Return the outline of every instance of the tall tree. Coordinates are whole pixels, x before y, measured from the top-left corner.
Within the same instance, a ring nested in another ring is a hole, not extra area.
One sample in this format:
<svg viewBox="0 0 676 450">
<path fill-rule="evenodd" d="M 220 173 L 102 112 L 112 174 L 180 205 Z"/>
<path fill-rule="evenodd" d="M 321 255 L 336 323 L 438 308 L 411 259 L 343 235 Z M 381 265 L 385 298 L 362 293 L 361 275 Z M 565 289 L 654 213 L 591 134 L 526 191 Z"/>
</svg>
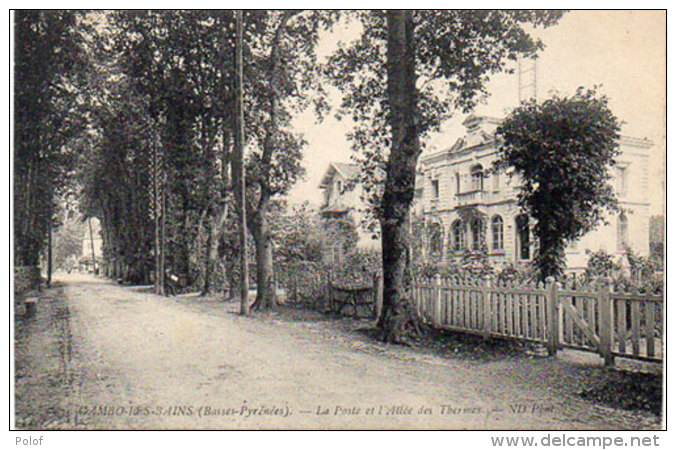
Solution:
<svg viewBox="0 0 676 450">
<path fill-rule="evenodd" d="M 542 281 L 551 276 L 561 276 L 565 267 L 565 249 L 567 244 L 576 240 L 602 222 L 605 210 L 617 210 L 617 200 L 610 182 L 610 167 L 614 165 L 618 152 L 619 122 L 609 109 L 606 97 L 597 95 L 596 91 L 580 88 L 572 97 L 555 96 L 541 103 L 531 101 L 516 108 L 498 128 L 496 134 L 500 141 L 498 168 L 509 170 L 520 177 L 518 203 L 535 221 L 533 228 L 538 244 L 534 259 Z"/>
<path fill-rule="evenodd" d="M 382 202 L 381 231 L 385 306 L 378 321 L 384 341 L 399 341 L 402 325 L 402 319 L 410 316 L 411 303 L 405 298 L 396 299 L 408 290 L 407 270 L 410 262 L 409 247 L 409 235 L 410 207 L 414 194 L 417 159 L 421 151 L 417 126 L 417 106 L 415 61 L 416 57 L 413 14 L 410 10 L 387 11 L 387 95 L 390 108 L 389 124 L 391 131 L 391 152 L 386 164 L 386 175 Z"/>
<path fill-rule="evenodd" d="M 100 157 L 91 159 L 89 174 L 98 172 L 100 176 L 92 178 L 92 188 L 84 190 L 90 200 L 105 195 L 108 203 L 128 204 L 126 223 L 135 223 L 134 229 L 144 230 L 130 242 L 121 236 L 133 237 L 133 230 L 116 226 L 119 208 L 90 201 L 96 208 L 93 213 L 103 215 L 104 235 L 110 237 L 105 245 L 107 257 L 123 260 L 122 266 L 142 264 L 144 273 L 154 264 L 159 285 L 164 274 L 163 265 L 188 281 L 197 279 L 200 268 L 193 267 L 196 252 L 206 253 L 205 264 L 208 268 L 210 252 L 201 250 L 198 244 L 204 241 L 199 235 L 206 233 L 211 237 L 213 215 L 224 206 L 222 185 L 226 178 L 232 121 L 231 83 L 234 59 L 232 49 L 234 30 L 232 12 L 198 11 L 180 12 L 168 11 L 122 11 L 103 15 L 96 30 L 100 34 L 92 41 L 106 43 L 97 49 L 98 69 L 96 101 L 97 121 L 91 125 L 98 139 L 105 139 L 107 146 L 96 146 Z M 130 189 L 114 189 L 101 185 L 105 180 L 122 183 Z M 122 157 L 106 171 L 102 163 L 114 155 Z M 107 139 L 115 134 L 119 139 Z"/>
<path fill-rule="evenodd" d="M 311 89 L 314 95 L 321 101 L 323 93 L 317 84 L 315 47 L 318 39 L 318 29 L 329 24 L 333 19 L 331 14 L 323 15 L 317 12 L 305 12 L 294 10 L 268 12 L 263 19 L 263 29 L 251 38 L 252 58 L 248 81 L 250 93 L 249 105 L 251 118 L 252 138 L 247 177 L 250 185 L 250 224 L 255 245 L 257 294 L 253 309 L 266 309 L 275 307 L 272 229 L 269 218 L 272 201 L 277 196 L 285 194 L 304 172 L 300 164 L 304 142 L 303 137 L 290 130 L 291 111 L 305 108 L 310 102 L 308 93 Z"/>
<path fill-rule="evenodd" d="M 124 11 L 106 15 L 112 42 L 108 59 L 103 65 L 109 73 L 104 77 L 101 106 L 109 111 L 100 117 L 115 118 L 125 116 L 125 120 L 100 120 L 99 131 L 107 127 L 128 128 L 117 149 L 108 138 L 111 147 L 92 161 L 111 159 L 111 154 L 126 158 L 131 152 L 147 159 L 151 176 L 158 160 L 166 177 L 159 192 L 147 185 L 148 198 L 136 198 L 140 203 L 151 202 L 162 215 L 154 227 L 167 236 L 166 252 L 155 251 L 156 264 L 161 264 L 166 253 L 167 266 L 190 280 L 198 279 L 194 266 L 195 254 L 205 261 L 202 277 L 204 292 L 208 289 L 209 261 L 220 239 L 216 230 L 227 222 L 229 195 L 227 165 L 233 163 L 231 147 L 235 133 L 234 94 L 234 12 Z M 270 205 L 275 196 L 283 195 L 302 174 L 300 163 L 303 140 L 290 129 L 291 112 L 308 104 L 307 90 L 316 87 L 314 46 L 317 42 L 317 28 L 327 23 L 322 14 L 293 11 L 244 11 L 244 44 L 241 49 L 245 63 L 244 102 L 247 143 L 247 219 L 256 245 L 258 290 L 257 309 L 275 305 L 272 285 L 272 238 L 269 217 Z M 105 247 L 118 255 L 131 245 L 115 237 L 121 233 L 107 233 L 111 238 Z M 93 179 L 92 186 L 124 176 L 101 173 L 101 165 L 95 162 L 100 177 Z M 118 203 L 124 190 L 105 189 L 110 201 Z M 148 184 L 147 169 L 140 169 L 144 176 L 128 178 Z M 110 92 L 119 92 L 126 100 L 118 102 Z M 150 200 L 160 196 L 162 208 Z M 121 144 L 133 138 L 139 141 L 133 145 Z M 144 216 L 143 223 L 152 227 L 153 221 Z M 154 247 L 165 248 L 160 237 Z M 92 198 L 102 195 L 89 188 Z M 111 225 L 113 221 L 103 220 L 104 228 Z M 123 170 L 124 163 L 111 166 Z M 107 216 L 116 217 L 113 209 Z"/>
<path fill-rule="evenodd" d="M 62 193 L 68 182 L 68 175 L 73 171 L 74 155 L 72 140 L 82 131 L 84 120 L 81 97 L 82 78 L 87 71 L 83 51 L 80 28 L 84 27 L 81 13 L 65 11 L 16 11 L 14 17 L 15 34 L 14 63 L 14 233 L 14 265 L 37 265 L 52 226 L 56 197 Z"/>
<path fill-rule="evenodd" d="M 245 316 L 249 314 L 248 277 L 248 257 L 246 249 L 247 245 L 246 188 L 244 153 L 245 133 L 243 103 L 243 27 L 243 12 L 239 9 L 236 13 L 236 64 L 236 79 L 235 102 L 236 115 L 235 124 L 235 147 L 232 162 L 233 168 L 237 168 L 233 172 L 236 189 L 235 194 L 239 217 L 238 226 L 240 254 L 240 278 L 239 282 L 240 294 L 240 313 Z"/>
<path fill-rule="evenodd" d="M 122 45 L 123 33 L 114 15 L 103 13 L 92 13 L 91 20 L 96 24 L 89 38 L 88 57 L 96 69 L 91 77 L 88 95 L 91 113 L 89 118 L 88 129 L 79 167 L 79 180 L 82 187 L 80 207 L 86 217 L 97 217 L 101 220 L 103 243 L 103 270 L 105 275 L 136 282 L 147 282 L 153 263 L 153 224 L 149 216 L 157 205 L 152 203 L 154 193 L 147 187 L 147 180 L 154 178 L 153 168 L 156 132 L 154 119 L 147 113 L 151 102 L 136 90 L 127 70 L 129 61 L 125 59 Z M 135 42 L 139 35 L 126 35 L 127 43 Z M 137 57 L 141 58 L 146 54 L 140 51 Z"/>
<path fill-rule="evenodd" d="M 549 26 L 557 22 L 563 12 L 529 11 L 444 11 L 355 12 L 364 27 L 361 38 L 338 49 L 326 65 L 326 73 L 343 92 L 342 111 L 351 115 L 356 124 L 351 137 L 363 166 L 362 173 L 381 224 L 383 256 L 384 286 L 383 312 L 378 324 L 382 340 L 402 343 L 407 326 L 415 321 L 408 305 L 410 296 L 410 277 L 408 273 L 408 231 L 409 211 L 414 189 L 414 173 L 424 136 L 435 130 L 457 110 L 470 111 L 486 93 L 485 85 L 491 74 L 504 70 L 508 60 L 516 60 L 519 55 L 532 55 L 544 45 L 529 35 L 522 24 Z"/>
</svg>

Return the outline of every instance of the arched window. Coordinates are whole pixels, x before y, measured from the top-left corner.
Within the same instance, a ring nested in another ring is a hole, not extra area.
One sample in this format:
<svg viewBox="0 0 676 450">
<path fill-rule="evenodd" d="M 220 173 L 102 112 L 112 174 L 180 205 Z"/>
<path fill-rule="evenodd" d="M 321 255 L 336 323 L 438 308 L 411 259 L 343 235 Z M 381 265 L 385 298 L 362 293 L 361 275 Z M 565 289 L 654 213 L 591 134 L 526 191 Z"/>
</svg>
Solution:
<svg viewBox="0 0 676 450">
<path fill-rule="evenodd" d="M 471 168 L 470 172 L 472 183 L 472 191 L 483 191 L 484 186 L 483 185 L 484 176 L 483 175 L 483 169 L 481 165 L 476 165 Z"/>
<path fill-rule="evenodd" d="M 618 251 L 623 251 L 627 249 L 629 243 L 628 240 L 628 221 L 626 216 L 623 212 L 618 218 L 617 225 L 617 245 Z"/>
<path fill-rule="evenodd" d="M 454 221 L 451 227 L 452 238 L 453 246 L 453 251 L 460 251 L 466 248 L 465 225 L 460 219 Z"/>
<path fill-rule="evenodd" d="M 520 260 L 530 260 L 530 238 L 529 219 L 527 215 L 523 214 L 516 217 L 516 228 L 518 248 L 518 256 Z"/>
<path fill-rule="evenodd" d="M 429 227 L 429 236 L 430 254 L 433 256 L 438 256 L 442 253 L 443 239 L 442 229 L 440 224 L 436 223 L 432 223 Z"/>
<path fill-rule="evenodd" d="M 479 218 L 473 218 L 471 223 L 472 247 L 473 250 L 479 250 L 483 241 L 483 221 Z"/>
<path fill-rule="evenodd" d="M 502 217 L 497 215 L 492 218 L 491 222 L 492 240 L 492 250 L 503 250 L 504 246 L 504 225 Z"/>
</svg>

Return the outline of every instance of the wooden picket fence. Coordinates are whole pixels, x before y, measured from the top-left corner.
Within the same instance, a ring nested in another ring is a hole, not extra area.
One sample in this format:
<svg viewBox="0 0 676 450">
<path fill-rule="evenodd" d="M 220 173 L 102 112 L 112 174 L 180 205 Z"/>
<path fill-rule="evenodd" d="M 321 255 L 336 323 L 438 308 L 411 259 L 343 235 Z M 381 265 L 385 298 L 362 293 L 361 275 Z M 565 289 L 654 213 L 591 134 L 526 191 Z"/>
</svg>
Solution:
<svg viewBox="0 0 676 450">
<path fill-rule="evenodd" d="M 614 289 L 608 279 L 594 286 L 578 286 L 556 283 L 552 277 L 545 283 L 519 283 L 471 278 L 444 278 L 437 276 L 431 279 L 415 279 L 413 285 L 413 300 L 417 311 L 421 318 L 435 327 L 490 336 L 506 337 L 536 342 L 546 345 L 550 355 L 554 355 L 562 346 L 599 353 L 607 365 L 612 365 L 616 356 L 652 361 L 663 361 L 663 330 L 664 326 L 663 301 L 662 296 Z"/>
</svg>

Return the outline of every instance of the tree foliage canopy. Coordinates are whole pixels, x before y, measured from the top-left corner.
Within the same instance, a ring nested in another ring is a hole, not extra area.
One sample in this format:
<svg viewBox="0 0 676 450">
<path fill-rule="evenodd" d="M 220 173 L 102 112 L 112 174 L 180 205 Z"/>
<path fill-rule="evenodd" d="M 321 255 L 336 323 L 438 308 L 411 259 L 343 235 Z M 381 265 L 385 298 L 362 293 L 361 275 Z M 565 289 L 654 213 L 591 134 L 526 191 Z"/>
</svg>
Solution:
<svg viewBox="0 0 676 450">
<path fill-rule="evenodd" d="M 205 214 L 212 214 L 225 193 L 230 130 L 232 126 L 231 74 L 234 61 L 232 47 L 232 12 L 200 11 L 119 11 L 110 13 L 91 13 L 96 25 L 88 36 L 90 42 L 89 57 L 94 68 L 89 95 L 92 113 L 88 148 L 82 154 L 80 169 L 84 213 L 102 219 L 105 260 L 112 262 L 119 260 L 134 266 L 133 277 L 137 279 L 146 276 L 153 265 L 153 219 L 161 208 L 159 200 L 154 198 L 156 188 L 166 192 L 168 266 L 179 273 L 190 276 L 190 255 Z"/>
<path fill-rule="evenodd" d="M 520 206 L 535 219 L 534 232 L 538 239 L 536 261 L 542 277 L 559 275 L 562 271 L 565 246 L 593 229 L 603 220 L 605 211 L 617 209 L 617 200 L 610 182 L 610 167 L 614 165 L 618 152 L 620 123 L 608 107 L 608 99 L 594 91 L 581 88 L 571 97 L 555 96 L 541 103 L 530 101 L 515 109 L 495 132 L 500 140 L 498 167 L 511 171 L 520 177 L 518 200 Z"/>
<path fill-rule="evenodd" d="M 48 231 L 52 224 L 56 196 L 65 189 L 75 161 L 74 141 L 83 130 L 86 116 L 81 93 L 88 69 L 85 62 L 84 45 L 78 30 L 86 27 L 80 12 L 64 11 L 17 11 L 15 15 L 14 86 L 14 194 L 15 265 L 37 265 L 40 253 L 44 248 Z"/>
<path fill-rule="evenodd" d="M 492 75 L 507 70 L 507 63 L 523 55 L 530 56 L 543 48 L 542 42 L 529 34 L 523 24 L 550 27 L 563 15 L 563 11 L 512 11 L 426 10 L 413 12 L 417 101 L 417 111 L 414 118 L 416 130 L 424 148 L 426 136 L 440 129 L 441 124 L 458 111 L 468 112 L 487 96 L 486 85 Z M 323 67 L 324 75 L 344 93 L 339 109 L 339 116 L 349 116 L 355 125 L 349 136 L 355 151 L 354 158 L 362 164 L 361 181 L 367 189 L 371 203 L 379 209 L 384 173 L 384 166 L 391 144 L 391 131 L 388 121 L 390 110 L 387 94 L 386 51 L 387 35 L 386 13 L 382 11 L 354 11 L 349 17 L 358 20 L 363 28 L 360 38 L 342 46 L 331 56 Z"/>
<path fill-rule="evenodd" d="M 110 13 L 93 13 L 98 25 L 91 32 L 90 60 L 97 67 L 91 81 L 90 98 L 93 112 L 89 145 L 83 153 L 81 176 L 86 214 L 102 217 L 104 232 L 104 252 L 109 260 L 139 265 L 147 269 L 153 265 L 153 230 L 162 229 L 162 242 L 166 242 L 167 268 L 196 280 L 194 263 L 208 254 L 200 245 L 208 247 L 225 237 L 223 230 L 231 200 L 228 194 L 231 185 L 229 177 L 234 131 L 235 11 L 117 11 Z M 267 216 L 271 196 L 284 195 L 303 173 L 301 162 L 304 139 L 289 126 L 293 111 L 307 107 L 315 97 L 307 92 L 321 92 L 317 77 L 315 48 L 318 28 L 328 25 L 332 14 L 286 10 L 280 11 L 252 11 L 244 13 L 244 87 L 247 181 L 250 223 L 257 224 Z M 269 242 L 269 227 L 252 227 L 253 232 L 262 229 L 260 242 Z M 154 223 L 158 215 L 162 216 L 162 224 Z M 199 233 L 210 235 L 209 239 L 200 238 Z M 215 228 L 221 236 L 210 236 Z"/>
</svg>

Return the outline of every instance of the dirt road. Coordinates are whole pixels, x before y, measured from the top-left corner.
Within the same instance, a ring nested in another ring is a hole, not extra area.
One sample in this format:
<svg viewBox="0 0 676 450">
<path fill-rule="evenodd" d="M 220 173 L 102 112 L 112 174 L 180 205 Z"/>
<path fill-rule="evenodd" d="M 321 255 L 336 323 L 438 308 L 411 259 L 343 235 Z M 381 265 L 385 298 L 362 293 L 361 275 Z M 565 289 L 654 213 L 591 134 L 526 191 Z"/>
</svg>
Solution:
<svg viewBox="0 0 676 450">
<path fill-rule="evenodd" d="M 63 296 L 69 319 L 70 347 L 67 360 L 70 385 L 65 402 L 69 420 L 59 427 L 77 429 L 376 429 L 659 429 L 659 419 L 648 413 L 623 411 L 602 407 L 580 399 L 573 391 L 585 383 L 580 365 L 561 358 L 514 358 L 491 362 L 441 357 L 398 346 L 389 346 L 330 329 L 330 322 L 280 320 L 274 316 L 245 318 L 235 314 L 235 305 L 194 297 L 162 298 L 138 287 L 122 287 L 91 276 L 62 274 Z"/>
</svg>

